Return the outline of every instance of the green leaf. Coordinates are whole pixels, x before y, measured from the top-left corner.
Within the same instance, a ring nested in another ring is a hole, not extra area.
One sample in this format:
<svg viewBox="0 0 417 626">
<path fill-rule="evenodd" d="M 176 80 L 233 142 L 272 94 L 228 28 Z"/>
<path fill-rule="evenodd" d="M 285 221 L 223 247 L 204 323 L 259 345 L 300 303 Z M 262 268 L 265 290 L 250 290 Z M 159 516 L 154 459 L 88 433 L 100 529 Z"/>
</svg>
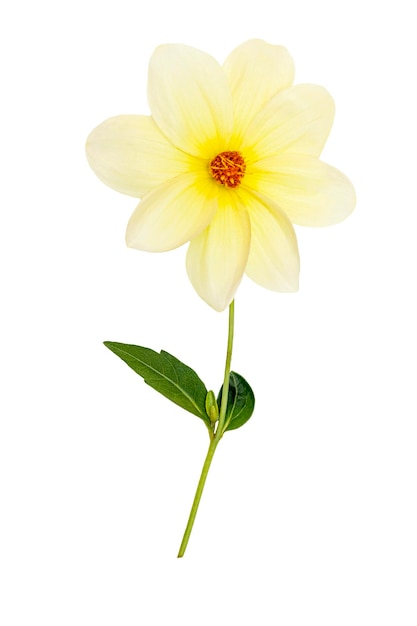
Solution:
<svg viewBox="0 0 417 626">
<path fill-rule="evenodd" d="M 127 344 L 105 341 L 104 345 L 123 360 L 138 374 L 143 377 L 145 382 L 173 402 L 202 419 L 210 429 L 211 425 L 205 409 L 207 390 L 204 384 L 195 371 L 164 350 L 159 353 L 148 348 Z"/>
<path fill-rule="evenodd" d="M 231 372 L 229 385 L 228 398 L 225 421 L 226 426 L 224 431 L 236 429 L 244 425 L 250 418 L 254 410 L 255 402 L 254 394 L 250 386 L 244 378 L 235 372 Z M 219 392 L 218 401 L 218 405 L 221 406 L 221 402 L 223 385 Z"/>
</svg>

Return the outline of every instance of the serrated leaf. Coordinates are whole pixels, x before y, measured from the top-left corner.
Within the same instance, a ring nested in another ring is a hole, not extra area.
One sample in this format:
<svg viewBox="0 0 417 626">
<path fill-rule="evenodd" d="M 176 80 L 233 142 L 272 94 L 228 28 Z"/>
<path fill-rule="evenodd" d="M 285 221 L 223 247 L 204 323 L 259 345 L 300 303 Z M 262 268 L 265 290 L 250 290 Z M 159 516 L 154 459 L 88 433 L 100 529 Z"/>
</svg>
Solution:
<svg viewBox="0 0 417 626">
<path fill-rule="evenodd" d="M 149 348 L 127 344 L 105 341 L 104 345 L 120 358 L 139 375 L 143 377 L 146 383 L 170 400 L 203 420 L 210 429 L 211 424 L 205 410 L 205 403 L 207 390 L 204 384 L 195 371 L 164 350 L 159 353 Z"/>
<path fill-rule="evenodd" d="M 236 429 L 241 427 L 249 420 L 253 413 L 255 404 L 255 399 L 254 394 L 250 386 L 244 378 L 235 372 L 231 372 L 230 376 L 227 407 L 226 411 L 225 422 L 226 427 L 224 431 Z M 221 406 L 221 402 L 223 385 L 218 395 L 218 405 Z"/>
</svg>

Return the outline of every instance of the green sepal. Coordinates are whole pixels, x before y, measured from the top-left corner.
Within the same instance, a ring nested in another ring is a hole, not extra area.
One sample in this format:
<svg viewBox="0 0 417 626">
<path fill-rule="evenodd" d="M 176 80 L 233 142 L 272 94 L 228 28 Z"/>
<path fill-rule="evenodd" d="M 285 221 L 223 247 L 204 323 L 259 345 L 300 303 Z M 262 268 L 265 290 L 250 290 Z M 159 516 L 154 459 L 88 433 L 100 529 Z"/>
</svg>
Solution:
<svg viewBox="0 0 417 626">
<path fill-rule="evenodd" d="M 239 428 L 245 424 L 249 420 L 253 413 L 255 404 L 255 396 L 250 386 L 244 378 L 235 372 L 231 372 L 230 375 L 228 397 L 225 420 L 225 427 L 223 432 Z M 223 385 L 217 399 L 218 405 L 221 406 Z"/>
<path fill-rule="evenodd" d="M 173 402 L 203 420 L 211 431 L 211 423 L 206 411 L 206 402 L 207 390 L 204 384 L 195 371 L 164 350 L 159 353 L 151 349 L 133 345 L 107 341 L 103 344 L 115 354 L 145 380 L 143 381 Z"/>
</svg>

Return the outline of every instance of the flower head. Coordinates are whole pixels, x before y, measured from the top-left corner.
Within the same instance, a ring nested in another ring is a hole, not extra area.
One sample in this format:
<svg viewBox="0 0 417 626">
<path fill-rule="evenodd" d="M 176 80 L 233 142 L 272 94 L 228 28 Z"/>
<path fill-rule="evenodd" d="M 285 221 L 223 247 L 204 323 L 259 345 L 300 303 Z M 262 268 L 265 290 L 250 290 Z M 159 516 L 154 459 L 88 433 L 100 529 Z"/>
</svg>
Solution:
<svg viewBox="0 0 417 626">
<path fill-rule="evenodd" d="M 251 40 L 234 49 L 222 67 L 209 55 L 185 45 L 164 45 L 157 48 L 149 63 L 148 96 L 152 116 L 124 115 L 110 118 L 93 130 L 87 141 L 87 156 L 92 169 L 103 182 L 117 191 L 142 199 L 128 222 L 126 237 L 127 245 L 141 250 L 159 252 L 171 250 L 189 241 L 186 264 L 189 277 L 198 294 L 215 309 L 221 311 L 231 302 L 244 273 L 260 285 L 272 290 L 289 292 L 298 290 L 299 260 L 296 236 L 292 224 L 322 226 L 339 222 L 350 214 L 356 204 L 352 183 L 340 172 L 318 159 L 331 128 L 334 114 L 333 100 L 324 88 L 314 85 L 293 85 L 294 73 L 293 61 L 285 48 L 268 44 L 260 40 Z"/>
</svg>

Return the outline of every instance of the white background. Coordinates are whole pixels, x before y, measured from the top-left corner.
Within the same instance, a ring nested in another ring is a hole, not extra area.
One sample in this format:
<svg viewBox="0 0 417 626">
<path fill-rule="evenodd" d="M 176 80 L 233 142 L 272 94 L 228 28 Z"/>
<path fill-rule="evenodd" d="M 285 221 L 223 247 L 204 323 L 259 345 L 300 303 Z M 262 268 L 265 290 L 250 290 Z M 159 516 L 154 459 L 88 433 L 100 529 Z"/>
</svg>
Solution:
<svg viewBox="0 0 417 626">
<path fill-rule="evenodd" d="M 84 1 L 67 2 L 11 2 L 1 18 L 2 75 L 1 164 L 1 372 L 0 517 L 1 624 L 5 626 L 228 625 L 413 626 L 417 623 L 416 464 L 416 269 L 415 46 L 410 2 L 300 0 L 241 2 Z M 295 295 L 274 294 L 244 279 L 236 300 L 236 340 L 233 367 L 250 381 L 258 399 L 255 414 L 245 427 L 224 437 L 216 455 L 185 559 L 175 559 L 208 441 L 204 425 L 149 388 L 100 343 L 106 339 L 164 348 L 195 368 L 208 386 L 216 390 L 221 385 L 228 313 L 218 314 L 198 299 L 187 279 L 184 264 L 185 248 L 159 256 L 125 249 L 124 230 L 136 202 L 103 186 L 87 167 L 83 144 L 91 129 L 112 114 L 147 113 L 146 80 L 148 59 L 159 43 L 179 42 L 197 46 L 223 61 L 232 48 L 253 36 L 286 46 L 296 61 L 296 81 L 324 84 L 336 99 L 337 116 L 323 158 L 350 176 L 358 194 L 357 210 L 345 223 L 326 229 L 297 229 L 302 265 L 300 292 Z"/>
</svg>

